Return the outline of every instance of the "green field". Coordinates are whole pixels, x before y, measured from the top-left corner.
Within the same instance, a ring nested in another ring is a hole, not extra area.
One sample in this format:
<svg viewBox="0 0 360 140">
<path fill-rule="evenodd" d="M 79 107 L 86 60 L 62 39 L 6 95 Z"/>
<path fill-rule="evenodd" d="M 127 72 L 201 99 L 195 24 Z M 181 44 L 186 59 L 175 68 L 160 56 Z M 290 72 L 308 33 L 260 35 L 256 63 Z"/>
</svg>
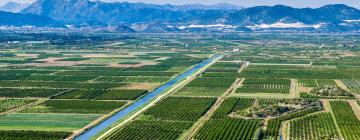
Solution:
<svg viewBox="0 0 360 140">
<path fill-rule="evenodd" d="M 94 114 L 47 114 L 39 113 L 33 114 L 35 113 L 25 114 L 19 113 L 17 114 L 12 114 L 0 117 L 0 130 L 24 130 L 47 131 L 66 131 L 70 132 L 81 128 L 85 126 L 96 119 L 102 115 Z"/>
<path fill-rule="evenodd" d="M 169 92 L 162 93 L 113 124 L 94 138 L 128 140 L 171 140 L 175 139 L 212 140 L 280 140 L 280 136 L 284 140 L 358 140 L 360 136 L 360 99 L 360 61 L 359 37 L 356 33 L 350 34 L 331 34 L 289 33 L 285 30 L 281 34 L 269 33 L 205 33 L 171 33 L 143 34 L 111 33 L 106 31 L 92 32 L 78 32 L 70 31 L 49 32 L 45 30 L 33 33 L 21 32 L 0 32 L 0 139 L 9 140 L 45 139 L 54 140 L 66 139 L 87 127 L 91 127 L 129 106 L 145 97 L 149 99 L 153 91 L 210 57 L 218 54 L 220 57 L 196 73 L 176 83 Z M 34 41 L 44 41 L 44 43 L 30 43 Z M 208 16 L 217 16 L 209 11 Z"/>
</svg>

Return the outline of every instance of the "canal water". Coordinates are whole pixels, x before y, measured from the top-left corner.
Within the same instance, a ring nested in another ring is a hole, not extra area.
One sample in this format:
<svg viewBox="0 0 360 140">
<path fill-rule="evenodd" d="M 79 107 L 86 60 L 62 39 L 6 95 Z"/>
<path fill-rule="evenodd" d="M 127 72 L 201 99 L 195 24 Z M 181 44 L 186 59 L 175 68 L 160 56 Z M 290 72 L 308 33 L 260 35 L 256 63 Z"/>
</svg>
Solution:
<svg viewBox="0 0 360 140">
<path fill-rule="evenodd" d="M 77 140 L 88 140 L 97 135 L 101 132 L 107 128 L 111 127 L 110 126 L 126 116 L 149 102 L 165 91 L 171 88 L 178 82 L 184 79 L 185 79 L 204 67 L 209 64 L 216 59 L 220 57 L 220 55 L 215 55 L 210 58 L 201 62 L 187 71 L 181 74 L 175 78 L 163 85 L 156 89 L 152 92 L 143 97 L 117 113 L 94 127 L 91 128 L 74 139 Z"/>
</svg>

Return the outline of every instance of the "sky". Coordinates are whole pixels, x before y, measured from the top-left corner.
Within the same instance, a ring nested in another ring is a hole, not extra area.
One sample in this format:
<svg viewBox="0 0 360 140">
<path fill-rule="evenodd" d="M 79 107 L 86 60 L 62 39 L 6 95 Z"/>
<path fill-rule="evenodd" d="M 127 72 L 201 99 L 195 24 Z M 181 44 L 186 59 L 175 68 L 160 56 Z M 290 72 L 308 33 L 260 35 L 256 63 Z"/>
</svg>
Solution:
<svg viewBox="0 0 360 140">
<path fill-rule="evenodd" d="M 143 2 L 147 3 L 164 4 L 192 4 L 196 3 L 205 4 L 210 5 L 208 4 L 222 3 L 224 2 L 237 5 L 248 7 L 256 6 L 271 5 L 281 4 L 299 8 L 309 7 L 314 8 L 320 7 L 324 5 L 331 4 L 345 4 L 360 9 L 360 0 L 126 0 L 129 2 Z M 0 5 L 2 5 L 10 1 L 22 3 L 30 3 L 36 0 L 0 0 Z M 102 0 L 100 1 L 110 2 L 123 1 L 125 0 Z"/>
</svg>

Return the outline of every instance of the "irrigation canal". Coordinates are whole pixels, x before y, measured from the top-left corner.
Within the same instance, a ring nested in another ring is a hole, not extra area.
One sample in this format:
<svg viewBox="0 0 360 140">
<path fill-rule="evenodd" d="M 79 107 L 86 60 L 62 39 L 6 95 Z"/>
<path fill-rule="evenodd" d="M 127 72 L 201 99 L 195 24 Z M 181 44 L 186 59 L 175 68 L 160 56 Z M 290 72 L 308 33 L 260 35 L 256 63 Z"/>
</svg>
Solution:
<svg viewBox="0 0 360 140">
<path fill-rule="evenodd" d="M 95 126 L 89 129 L 75 138 L 75 140 L 89 140 L 99 134 L 103 131 L 108 128 L 113 124 L 127 116 L 129 114 L 145 105 L 157 97 L 162 93 L 166 91 L 176 85 L 178 82 L 183 80 L 192 75 L 218 58 L 222 56 L 220 55 L 215 55 L 210 58 L 201 62 L 187 71 L 181 74 L 175 78 L 163 85 L 156 89 L 152 92 L 141 98 L 122 110 L 118 112 L 114 115 L 108 118 L 102 122 Z"/>
</svg>

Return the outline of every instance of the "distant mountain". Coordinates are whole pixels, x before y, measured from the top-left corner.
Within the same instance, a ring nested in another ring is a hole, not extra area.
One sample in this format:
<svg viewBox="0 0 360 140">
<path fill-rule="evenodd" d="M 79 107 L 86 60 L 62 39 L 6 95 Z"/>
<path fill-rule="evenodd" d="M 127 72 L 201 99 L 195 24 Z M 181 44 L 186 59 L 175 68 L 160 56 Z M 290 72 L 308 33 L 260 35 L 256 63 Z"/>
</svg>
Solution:
<svg viewBox="0 0 360 140">
<path fill-rule="evenodd" d="M 0 11 L 0 26 L 28 26 L 47 27 L 59 27 L 63 25 L 60 23 L 48 17 L 34 15 L 26 14 L 22 14 L 7 12 Z"/>
<path fill-rule="evenodd" d="M 106 3 L 98 1 L 80 0 L 38 0 L 20 12 L 24 14 L 31 14 L 49 17 L 62 23 L 77 26 L 113 26 L 124 25 L 130 27 L 136 31 L 149 32 L 153 31 L 162 32 L 195 31 L 247 31 L 251 30 L 254 31 L 274 29 L 289 30 L 303 28 L 307 30 L 323 30 L 330 31 L 331 29 L 338 30 L 344 29 L 349 30 L 359 30 L 360 14 L 360 10 L 342 4 L 328 5 L 318 8 L 295 8 L 283 5 L 267 6 L 260 6 L 245 8 L 224 3 L 213 5 L 199 5 L 195 4 L 191 5 L 162 5 L 139 3 L 118 2 L 116 3 Z M 121 30 L 127 30 L 123 26 Z"/>
<path fill-rule="evenodd" d="M 105 3 L 98 1 L 93 2 L 86 0 L 38 0 L 22 11 L 21 13 L 25 13 L 51 17 L 51 18 L 70 24 L 80 24 L 101 23 L 109 25 L 115 25 L 124 23 L 128 24 L 154 22 L 184 24 L 212 24 L 223 23 L 235 25 L 243 25 L 264 24 L 275 23 L 279 21 L 290 22 L 301 22 L 307 24 L 317 24 L 323 22 L 337 21 L 353 19 L 360 19 L 360 10 L 344 5 L 329 5 L 315 9 L 306 8 L 300 9 L 281 5 L 271 6 L 260 6 L 242 9 L 232 8 L 223 8 L 208 8 L 213 6 L 193 5 L 184 5 L 180 6 L 172 5 L 159 5 L 140 3 L 129 3 L 125 2 L 119 3 Z M 225 7 L 232 7 L 225 4 L 219 4 Z"/>
<path fill-rule="evenodd" d="M 1 6 L 0 7 L 0 11 L 10 12 L 17 13 L 29 6 L 29 4 L 27 3 L 21 3 L 9 2 Z"/>
<path fill-rule="evenodd" d="M 211 5 L 194 4 L 181 5 L 173 6 L 171 6 L 178 9 L 176 10 L 237 10 L 245 8 L 246 7 L 235 5 L 234 5 L 226 3 L 219 3 Z"/>
</svg>

